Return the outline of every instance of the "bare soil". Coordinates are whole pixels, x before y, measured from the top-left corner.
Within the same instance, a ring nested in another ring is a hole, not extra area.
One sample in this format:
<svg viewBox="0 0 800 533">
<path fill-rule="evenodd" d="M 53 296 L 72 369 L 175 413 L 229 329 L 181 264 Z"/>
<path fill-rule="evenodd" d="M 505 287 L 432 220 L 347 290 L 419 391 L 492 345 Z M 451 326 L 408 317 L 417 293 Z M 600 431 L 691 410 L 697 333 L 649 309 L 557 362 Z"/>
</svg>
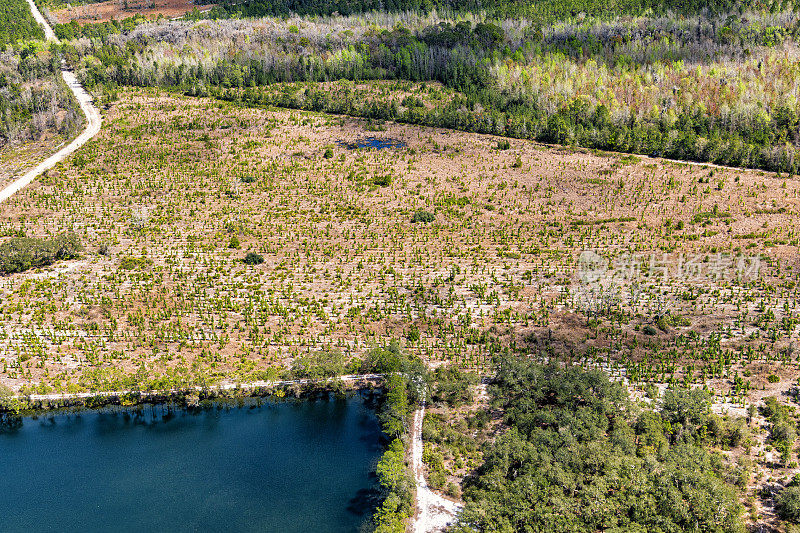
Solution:
<svg viewBox="0 0 800 533">
<path fill-rule="evenodd" d="M 167 18 L 174 18 L 179 17 L 191 11 L 196 7 L 202 12 L 212 8 L 214 4 L 208 4 L 196 6 L 191 0 L 112 0 L 104 2 L 71 5 L 66 8 L 54 10 L 50 13 L 62 24 L 68 23 L 74 20 L 81 24 L 119 20 L 136 15 L 140 15 L 150 18 L 155 18 L 161 15 Z"/>
</svg>

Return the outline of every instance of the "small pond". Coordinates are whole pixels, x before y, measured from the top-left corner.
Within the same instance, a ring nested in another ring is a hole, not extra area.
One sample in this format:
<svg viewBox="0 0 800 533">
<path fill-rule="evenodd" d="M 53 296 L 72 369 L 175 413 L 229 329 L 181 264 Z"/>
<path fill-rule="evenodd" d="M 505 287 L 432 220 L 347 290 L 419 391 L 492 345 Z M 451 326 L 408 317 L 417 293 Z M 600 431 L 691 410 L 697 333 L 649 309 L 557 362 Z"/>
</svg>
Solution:
<svg viewBox="0 0 800 533">
<path fill-rule="evenodd" d="M 391 138 L 380 138 L 371 136 L 359 139 L 351 143 L 340 141 L 337 143 L 341 146 L 351 150 L 358 149 L 373 149 L 377 150 L 388 149 L 401 149 L 406 147 L 406 143 L 400 140 Z"/>
</svg>

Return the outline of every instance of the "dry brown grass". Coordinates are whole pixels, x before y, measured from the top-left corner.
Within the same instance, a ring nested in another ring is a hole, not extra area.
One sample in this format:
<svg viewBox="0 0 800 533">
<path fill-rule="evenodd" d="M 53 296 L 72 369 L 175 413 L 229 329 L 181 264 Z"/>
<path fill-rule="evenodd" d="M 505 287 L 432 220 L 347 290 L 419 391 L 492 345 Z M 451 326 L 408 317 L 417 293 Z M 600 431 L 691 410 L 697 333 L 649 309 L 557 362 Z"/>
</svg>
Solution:
<svg viewBox="0 0 800 533">
<path fill-rule="evenodd" d="M 41 391 L 104 387 L 97 370 L 134 372 L 143 362 L 152 377 L 176 371 L 218 379 L 253 379 L 309 350 L 339 349 L 351 356 L 418 328 L 420 341 L 405 341 L 406 347 L 432 362 L 447 360 L 469 367 L 486 369 L 492 354 L 507 347 L 579 358 L 588 352 L 594 362 L 640 362 L 639 377 L 682 377 L 681 363 L 693 363 L 693 380 L 728 349 L 739 359 L 772 360 L 795 341 L 796 329 L 766 338 L 782 319 L 795 316 L 798 181 L 759 172 L 730 171 L 511 141 L 511 149 L 497 150 L 498 138 L 392 124 L 368 128 L 364 121 L 294 111 L 239 108 L 222 102 L 131 91 L 109 111 L 102 132 L 78 153 L 3 206 L 0 230 L 41 235 L 67 229 L 78 231 L 88 248 L 84 260 L 0 279 L 3 358 L 7 367 L 0 381 L 15 388 L 36 383 Z M 625 252 L 712 255 L 716 252 L 764 255 L 764 265 L 754 286 L 732 280 L 692 282 L 641 277 L 638 298 L 631 298 L 631 284 L 619 286 L 612 311 L 589 323 L 580 295 L 586 292 L 576 275 L 576 258 L 586 248 L 612 256 Z M 407 148 L 386 150 L 349 150 L 339 145 L 372 136 L 403 140 Z M 646 335 L 640 329 L 666 310 L 686 318 L 689 324 Z M 253 268 L 240 263 L 250 250 L 263 254 L 266 263 Z M 418 208 L 436 213 L 434 224 L 411 223 Z M 698 222 L 693 215 L 714 210 L 730 215 Z M 391 176 L 391 186 L 373 185 L 382 176 Z M 233 235 L 241 242 L 240 250 L 227 247 Z M 128 270 L 130 258 L 146 260 Z M 111 255 L 96 253 L 105 243 Z"/>
<path fill-rule="evenodd" d="M 111 0 L 111 1 L 83 4 L 79 4 L 66 8 L 54 10 L 52 14 L 60 24 L 68 23 L 74 20 L 81 24 L 105 22 L 112 20 L 119 20 L 136 15 L 141 15 L 151 19 L 162 15 L 167 18 L 174 18 L 179 17 L 191 11 L 196 7 L 203 12 L 209 9 L 214 5 L 195 6 L 190 0 L 127 0 Z"/>
</svg>

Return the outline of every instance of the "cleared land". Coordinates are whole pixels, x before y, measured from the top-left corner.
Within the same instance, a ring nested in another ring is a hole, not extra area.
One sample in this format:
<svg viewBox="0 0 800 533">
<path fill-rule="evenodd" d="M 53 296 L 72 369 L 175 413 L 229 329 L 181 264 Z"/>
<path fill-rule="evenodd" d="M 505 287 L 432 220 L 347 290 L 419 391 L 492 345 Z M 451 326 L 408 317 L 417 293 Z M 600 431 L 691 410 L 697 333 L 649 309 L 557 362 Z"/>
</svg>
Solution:
<svg viewBox="0 0 800 533">
<path fill-rule="evenodd" d="M 196 8 L 201 11 L 205 11 L 214 6 L 206 5 L 197 6 L 190 0 L 110 0 L 112 1 L 82 4 L 78 3 L 57 9 L 53 9 L 51 13 L 60 25 L 75 21 L 81 24 L 119 20 L 135 15 L 139 15 L 152 18 L 162 15 L 167 18 L 174 18 L 179 17 Z"/>
<path fill-rule="evenodd" d="M 565 355 L 589 353 L 597 364 L 626 367 L 632 379 L 715 380 L 750 362 L 772 368 L 775 360 L 794 360 L 797 237 L 793 219 L 797 206 L 798 182 L 764 173 L 731 171 L 548 147 L 518 140 L 499 150 L 497 138 L 292 111 L 243 108 L 212 100 L 130 91 L 109 111 L 107 127 L 76 154 L 4 204 L 1 231 L 40 236 L 65 231 L 77 231 L 87 249 L 84 258 L 45 270 L 2 277 L 2 383 L 39 392 L 118 388 L 133 381 L 144 387 L 161 378 L 181 383 L 271 377 L 300 353 L 335 348 L 350 356 L 396 336 L 432 363 L 449 359 L 467 367 L 486 368 L 492 355 L 510 346 Z M 707 267 L 720 253 L 760 258 L 759 272 L 736 277 L 737 258 L 719 279 L 654 275 L 648 263 L 639 264 L 640 276 L 599 292 L 597 286 L 580 281 L 578 258 L 588 248 L 613 259 L 636 253 L 668 262 L 672 269 L 692 253 Z M 405 148 L 351 150 L 344 146 L 372 137 L 404 141 Z M 263 255 L 265 263 L 249 267 L 241 261 L 249 251 Z M 421 209 L 434 215 L 433 222 L 411 222 Z M 720 391 L 733 387 L 727 380 L 719 382 Z"/>
</svg>

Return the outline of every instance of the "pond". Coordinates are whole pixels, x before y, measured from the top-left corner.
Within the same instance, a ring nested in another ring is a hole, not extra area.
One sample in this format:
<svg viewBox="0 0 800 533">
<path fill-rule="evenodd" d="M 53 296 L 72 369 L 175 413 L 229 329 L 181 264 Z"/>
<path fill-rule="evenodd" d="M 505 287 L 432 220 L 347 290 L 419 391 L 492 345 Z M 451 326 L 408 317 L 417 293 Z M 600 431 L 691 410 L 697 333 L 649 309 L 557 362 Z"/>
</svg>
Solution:
<svg viewBox="0 0 800 533">
<path fill-rule="evenodd" d="M 216 404 L 209 409 L 189 411 L 159 405 L 132 411 L 107 410 L 24 418 L 21 427 L 0 431 L 0 511 L 2 531 L 116 531 L 354 532 L 369 519 L 376 505 L 374 469 L 382 450 L 381 432 L 371 400 L 363 394 L 351 398 L 249 402 L 243 408 Z"/>
<path fill-rule="evenodd" d="M 352 150 L 357 149 L 373 149 L 377 150 L 388 149 L 400 149 L 406 147 L 406 143 L 400 140 L 391 138 L 385 138 L 371 137 L 372 136 L 359 139 L 351 143 L 339 141 L 339 145 Z"/>
</svg>

